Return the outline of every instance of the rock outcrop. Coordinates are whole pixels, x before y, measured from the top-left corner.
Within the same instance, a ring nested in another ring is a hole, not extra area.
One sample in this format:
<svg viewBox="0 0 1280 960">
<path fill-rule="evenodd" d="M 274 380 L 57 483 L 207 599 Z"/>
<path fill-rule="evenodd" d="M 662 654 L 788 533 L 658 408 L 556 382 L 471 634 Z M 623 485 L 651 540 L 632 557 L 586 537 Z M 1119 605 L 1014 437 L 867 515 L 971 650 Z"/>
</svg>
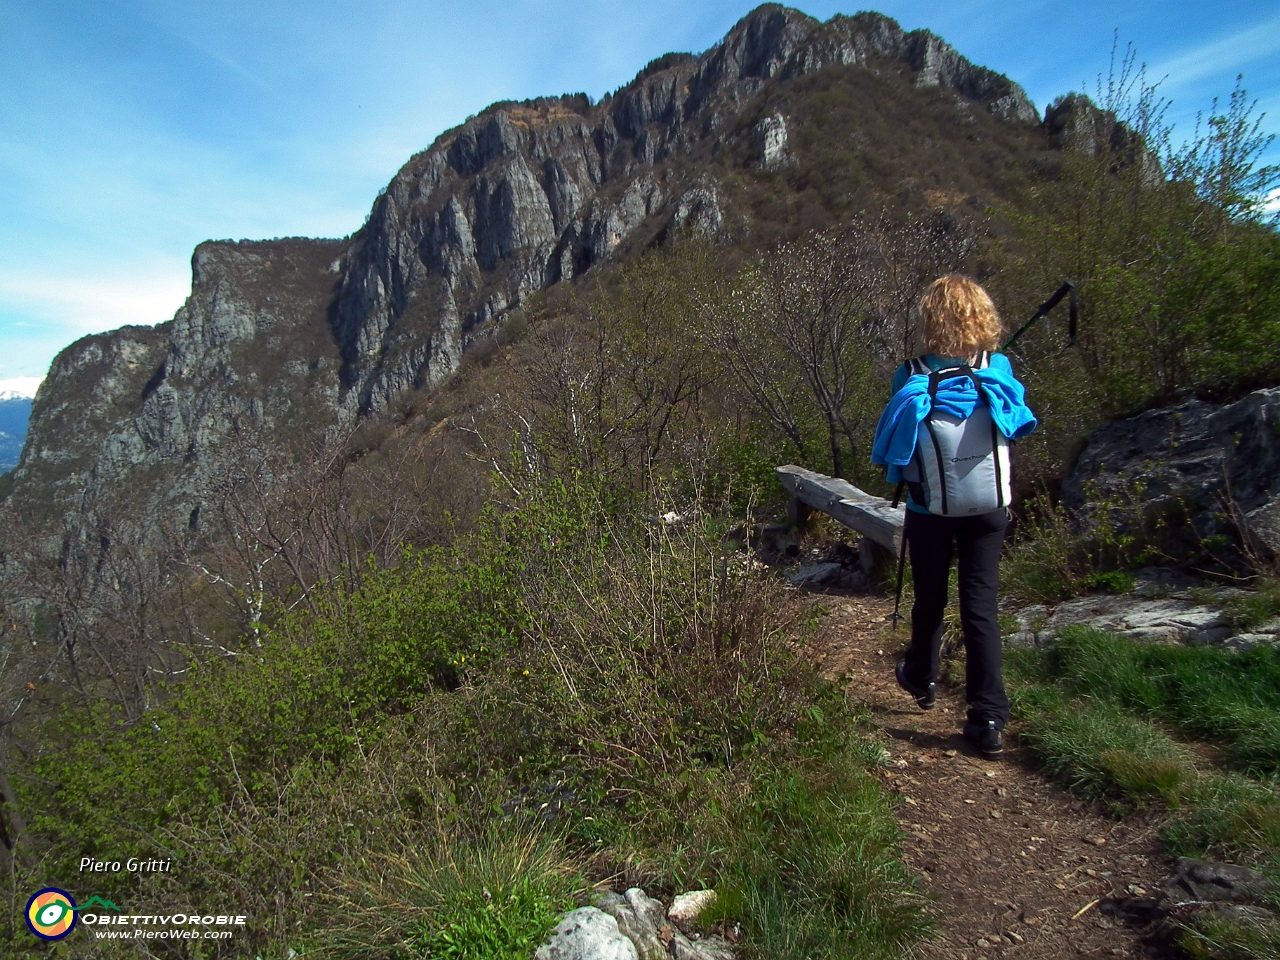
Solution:
<svg viewBox="0 0 1280 960">
<path fill-rule="evenodd" d="M 1143 183 L 1157 183 L 1163 175 L 1160 160 L 1137 131 L 1113 112 L 1097 106 L 1085 95 L 1072 93 L 1057 100 L 1046 108 L 1043 126 L 1048 136 L 1061 147 L 1067 147 L 1091 157 L 1106 156 L 1112 165 L 1129 168 L 1136 166 Z"/>
<path fill-rule="evenodd" d="M 1258 943 L 1273 943 L 1280 932 L 1280 917 L 1275 910 L 1273 884 L 1265 875 L 1245 866 L 1180 857 L 1175 860 L 1172 873 L 1161 883 L 1154 896 L 1108 899 L 1100 905 L 1101 911 L 1131 924 L 1146 924 L 1150 933 L 1166 936 L 1180 928 L 1196 929 L 1206 923 L 1217 926 L 1224 921 L 1237 929 L 1252 929 L 1258 936 Z"/>
<path fill-rule="evenodd" d="M 1248 539 L 1253 548 L 1280 554 L 1280 386 L 1254 392 L 1236 403 L 1220 406 L 1193 400 L 1178 406 L 1148 411 L 1135 417 L 1111 423 L 1096 431 L 1062 486 L 1063 505 L 1090 520 L 1118 505 L 1136 507 L 1149 514 L 1157 511 L 1170 517 L 1190 548 L 1197 549 L 1211 538 Z"/>
<path fill-rule="evenodd" d="M 1034 124 L 1039 118 L 1027 95 L 1008 79 L 970 63 L 928 31 L 907 32 L 877 13 L 835 18 L 824 24 L 788 8 L 764 5 L 740 21 L 718 46 L 700 57 L 665 57 L 616 94 L 595 105 L 574 96 L 498 105 L 443 136 L 399 171 L 353 244 L 334 322 L 346 365 L 346 380 L 362 410 L 377 409 L 405 386 L 440 383 L 454 369 L 466 348 L 530 295 L 606 260 L 648 220 L 715 238 L 726 231 L 715 184 L 709 178 L 682 183 L 665 162 L 727 135 L 736 113 L 770 80 L 788 80 L 832 66 L 884 61 L 911 69 L 916 86 L 945 88 L 1012 122 Z M 788 162 L 786 118 L 776 115 L 763 119 L 752 132 L 763 167 L 775 168 Z"/>
<path fill-rule="evenodd" d="M 192 295 L 171 321 L 149 330 L 131 327 L 81 340 L 59 355 L 33 406 L 29 443 L 13 478 L 12 504 L 27 512 L 60 517 L 114 495 L 151 496 L 171 523 L 199 513 L 203 477 L 218 469 L 225 438 L 255 435 L 254 443 L 280 447 L 383 409 L 410 387 L 433 388 L 454 373 L 467 349 L 491 336 L 530 296 L 660 238 L 688 236 L 731 241 L 748 229 L 744 213 L 731 210 L 710 158 L 741 147 L 751 166 L 779 170 L 797 158 L 791 119 L 760 93 L 830 67 L 861 67 L 948 95 L 1018 126 L 1037 122 L 1035 109 L 1016 83 L 969 62 L 936 36 L 870 13 L 820 22 L 783 6 L 765 5 L 744 17 L 717 46 L 699 56 L 669 55 L 654 62 L 625 87 L 595 104 L 585 94 L 494 105 L 441 137 L 401 169 L 374 203 L 367 224 L 348 240 L 202 243 L 192 259 Z"/>
<path fill-rule="evenodd" d="M 1051 610 L 1041 603 L 1013 611 L 1018 628 L 1004 635 L 1006 645 L 1027 647 L 1051 644 L 1066 627 L 1081 626 L 1107 631 L 1133 641 L 1193 645 L 1217 645 L 1235 651 L 1275 642 L 1280 631 L 1280 620 L 1275 619 L 1247 626 L 1239 623 L 1229 607 L 1248 594 L 1237 588 L 1214 586 L 1165 568 L 1146 568 L 1134 574 L 1134 590 L 1123 594 L 1092 594 L 1061 602 Z"/>
<path fill-rule="evenodd" d="M 1256 391 L 1233 404 L 1215 405 L 1195 400 L 1110 423 L 1096 430 L 1062 485 L 1062 503 L 1085 531 L 1109 530 L 1112 537 L 1133 534 L 1141 522 L 1146 528 L 1142 535 L 1159 539 L 1167 553 L 1196 559 L 1208 552 L 1227 564 L 1249 554 L 1280 555 L 1280 386 Z M 1238 651 L 1277 641 L 1280 620 L 1250 625 L 1237 623 L 1228 607 L 1243 593 L 1233 588 L 1216 587 L 1173 570 L 1152 568 L 1137 572 L 1135 590 L 1121 595 L 1095 594 L 1066 601 L 1051 610 L 1041 604 L 1010 612 L 1017 618 L 1017 628 L 1006 632 L 1005 643 L 1021 647 L 1052 643 L 1063 629 L 1077 625 L 1105 630 L 1133 640 L 1197 645 L 1214 644 Z"/>
<path fill-rule="evenodd" d="M 752 130 L 756 146 L 760 156 L 760 165 L 766 169 L 775 169 L 786 166 L 792 162 L 792 158 L 787 148 L 788 135 L 785 117 L 779 112 L 759 122 Z"/>
</svg>

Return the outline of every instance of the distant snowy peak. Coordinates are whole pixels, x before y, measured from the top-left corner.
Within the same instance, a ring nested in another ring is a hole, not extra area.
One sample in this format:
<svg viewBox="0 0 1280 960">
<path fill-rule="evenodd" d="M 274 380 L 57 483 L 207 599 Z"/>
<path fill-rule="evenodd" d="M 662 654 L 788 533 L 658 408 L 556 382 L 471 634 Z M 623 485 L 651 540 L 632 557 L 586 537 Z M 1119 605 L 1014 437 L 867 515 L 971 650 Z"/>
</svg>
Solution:
<svg viewBox="0 0 1280 960">
<path fill-rule="evenodd" d="M 0 401 L 20 399 L 33 399 L 44 377 L 17 377 L 9 379 L 0 379 Z"/>
</svg>

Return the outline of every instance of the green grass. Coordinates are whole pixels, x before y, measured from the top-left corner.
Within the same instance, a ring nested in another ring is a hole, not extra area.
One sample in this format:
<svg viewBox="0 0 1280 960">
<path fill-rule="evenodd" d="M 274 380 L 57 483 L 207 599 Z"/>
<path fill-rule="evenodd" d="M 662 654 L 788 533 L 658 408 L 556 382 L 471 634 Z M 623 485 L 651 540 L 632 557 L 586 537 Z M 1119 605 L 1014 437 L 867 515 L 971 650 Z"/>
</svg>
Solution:
<svg viewBox="0 0 1280 960">
<path fill-rule="evenodd" d="M 1178 942 L 1193 960 L 1255 960 L 1280 956 L 1280 924 L 1260 918 L 1244 920 L 1236 916 L 1194 916 L 1184 927 L 1178 938 Z"/>
<path fill-rule="evenodd" d="M 349 876 L 331 900 L 335 916 L 344 918 L 316 941 L 319 948 L 336 957 L 429 957 L 433 960 L 527 960 L 589 884 L 574 866 L 560 838 L 541 831 L 527 832 L 509 823 L 495 823 L 479 838 L 457 840 L 440 831 L 429 833 L 400 854 L 376 858 Z"/>
<path fill-rule="evenodd" d="M 1280 648 L 1265 645 L 1239 654 L 1213 647 L 1190 647 L 1132 643 L 1098 631 L 1074 627 L 1043 654 L 1038 663 L 1042 678 L 1067 693 L 1094 698 L 1174 728 L 1186 735 L 1215 741 L 1234 766 L 1249 774 L 1274 775 L 1280 772 Z"/>
<path fill-rule="evenodd" d="M 874 780 L 862 772 L 855 756 L 837 756 L 819 772 L 783 769 L 760 779 L 749 794 L 730 807 L 727 821 L 730 861 L 723 879 L 741 902 L 740 918 L 746 935 L 746 956 L 787 960 L 900 957 L 925 930 L 919 910 L 922 902 L 909 873 L 896 857 L 897 829 L 892 809 Z"/>
<path fill-rule="evenodd" d="M 1162 833 L 1170 855 L 1246 862 L 1270 876 L 1275 884 L 1270 906 L 1280 909 L 1280 778 L 1277 767 L 1280 727 L 1280 650 L 1260 648 L 1239 655 L 1213 648 L 1169 647 L 1136 643 L 1086 628 L 1069 628 L 1052 647 L 1031 651 L 1011 651 L 1007 661 L 1016 717 L 1024 724 L 1020 738 L 1036 752 L 1048 773 L 1085 798 L 1104 798 L 1123 807 L 1159 805 L 1170 812 Z M 1191 920 L 1179 931 L 1180 943 L 1193 958 L 1272 958 L 1280 928 L 1274 920 L 1253 920 L 1220 914 Z"/>
<path fill-rule="evenodd" d="M 1149 722 L 1104 703 L 1073 700 L 1055 688 L 1025 687 L 1018 690 L 1014 699 L 1017 716 L 1029 722 L 1019 737 L 1039 755 L 1047 772 L 1076 792 L 1090 798 L 1100 798 L 1118 789 L 1139 802 L 1147 802 L 1155 795 L 1176 804 L 1182 785 L 1194 773 L 1190 753 Z"/>
</svg>

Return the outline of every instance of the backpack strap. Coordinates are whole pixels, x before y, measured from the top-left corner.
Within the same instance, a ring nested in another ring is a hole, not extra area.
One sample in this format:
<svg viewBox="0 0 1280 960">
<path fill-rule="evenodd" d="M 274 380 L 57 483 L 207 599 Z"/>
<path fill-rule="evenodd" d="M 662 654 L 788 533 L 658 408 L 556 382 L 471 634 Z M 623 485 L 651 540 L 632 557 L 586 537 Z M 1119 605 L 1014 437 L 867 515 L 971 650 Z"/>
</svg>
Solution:
<svg viewBox="0 0 1280 960">
<path fill-rule="evenodd" d="M 938 387 L 943 380 L 952 379 L 958 377 L 967 377 L 974 385 L 975 389 L 981 392 L 981 385 L 972 368 L 967 363 L 939 370 L 929 373 L 929 394 L 931 402 L 936 401 Z"/>
<path fill-rule="evenodd" d="M 906 485 L 906 481 L 904 480 L 899 482 L 895 490 L 894 496 L 891 505 L 895 510 L 901 500 L 902 494 Z"/>
</svg>

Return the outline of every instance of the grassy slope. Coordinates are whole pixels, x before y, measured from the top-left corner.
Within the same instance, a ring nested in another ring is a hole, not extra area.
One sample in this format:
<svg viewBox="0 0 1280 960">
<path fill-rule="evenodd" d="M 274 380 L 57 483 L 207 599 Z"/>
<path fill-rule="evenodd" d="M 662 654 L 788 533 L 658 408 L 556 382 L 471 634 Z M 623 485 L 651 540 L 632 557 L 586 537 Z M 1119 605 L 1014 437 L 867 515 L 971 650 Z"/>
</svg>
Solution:
<svg viewBox="0 0 1280 960">
<path fill-rule="evenodd" d="M 1026 724 L 1022 737 L 1040 755 L 1047 771 L 1084 796 L 1109 798 L 1123 806 L 1159 804 L 1171 812 L 1164 833 L 1172 854 L 1249 863 L 1276 881 L 1275 906 L 1280 906 L 1280 739 L 1280 649 L 1265 647 L 1239 654 L 1214 648 L 1184 648 L 1135 643 L 1085 628 L 1070 628 L 1053 647 L 1010 656 L 1010 675 L 1016 679 L 1015 712 Z M 1192 921 L 1182 936 L 1183 945 L 1196 956 L 1264 957 L 1280 947 L 1280 925 L 1254 925 L 1204 917 Z"/>
</svg>

